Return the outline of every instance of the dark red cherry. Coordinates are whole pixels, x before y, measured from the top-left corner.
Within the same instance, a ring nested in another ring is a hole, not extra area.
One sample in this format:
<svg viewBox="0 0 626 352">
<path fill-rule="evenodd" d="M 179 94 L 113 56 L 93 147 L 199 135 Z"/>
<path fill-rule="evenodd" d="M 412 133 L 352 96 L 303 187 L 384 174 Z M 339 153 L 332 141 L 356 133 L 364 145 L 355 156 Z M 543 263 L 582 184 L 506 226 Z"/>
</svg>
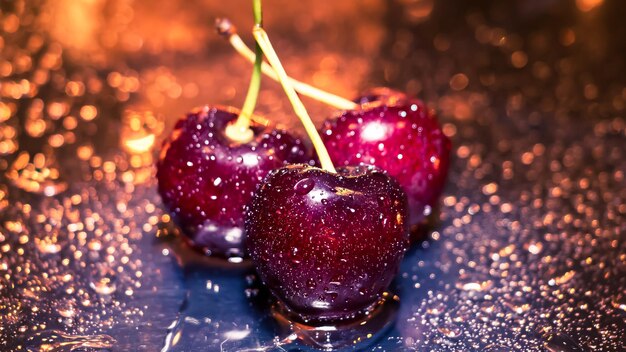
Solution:
<svg viewBox="0 0 626 352">
<path fill-rule="evenodd" d="M 361 109 L 346 111 L 337 117 L 326 121 L 321 130 L 321 134 L 333 162 L 339 165 L 371 164 L 381 168 L 397 179 L 408 195 L 410 220 L 412 226 L 420 223 L 432 210 L 443 189 L 449 165 L 450 141 L 443 133 L 434 114 L 428 111 L 423 102 L 415 99 L 409 99 L 401 93 L 388 90 L 380 90 L 356 100 L 370 102 L 363 105 Z"/>
<path fill-rule="evenodd" d="M 225 127 L 237 118 L 239 112 L 235 109 L 219 108 L 206 106 L 191 113 L 177 122 L 174 130 L 164 143 L 157 166 L 158 189 L 163 201 L 194 246 L 203 249 L 209 254 L 215 254 L 229 257 L 239 257 L 243 255 L 242 239 L 244 220 L 244 208 L 259 184 L 269 171 L 290 163 L 309 162 L 309 156 L 302 141 L 286 132 L 259 125 L 253 125 L 254 138 L 250 142 L 243 144 L 235 143 L 224 134 Z"/>
<path fill-rule="evenodd" d="M 253 197 L 246 216 L 247 249 L 262 280 L 284 306 L 305 321 L 332 321 L 355 318 L 373 306 L 387 288 L 395 275 L 408 244 L 406 195 L 396 181 L 372 166 L 340 167 L 336 174 L 306 165 L 291 165 L 271 172 Z"/>
</svg>

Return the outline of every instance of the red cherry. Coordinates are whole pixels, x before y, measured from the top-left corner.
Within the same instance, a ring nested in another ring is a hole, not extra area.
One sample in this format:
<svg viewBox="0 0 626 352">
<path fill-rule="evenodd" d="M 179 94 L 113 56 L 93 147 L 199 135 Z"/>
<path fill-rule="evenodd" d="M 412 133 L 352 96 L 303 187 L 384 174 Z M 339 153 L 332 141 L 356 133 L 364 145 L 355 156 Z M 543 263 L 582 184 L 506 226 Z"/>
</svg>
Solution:
<svg viewBox="0 0 626 352">
<path fill-rule="evenodd" d="M 406 196 L 396 181 L 372 166 L 342 167 L 334 173 L 306 165 L 291 165 L 271 172 L 253 197 L 246 218 L 247 248 L 261 279 L 284 306 L 305 321 L 333 321 L 357 318 L 373 307 L 387 288 L 398 270 L 400 262 L 408 245 Z"/>
<path fill-rule="evenodd" d="M 157 166 L 158 189 L 165 204 L 193 245 L 208 253 L 229 257 L 240 257 L 244 255 L 242 241 L 244 217 L 244 209 L 258 185 L 269 171 L 290 163 L 308 162 L 311 158 L 301 140 L 284 131 L 272 129 L 258 124 L 251 126 L 255 137 L 248 143 L 235 143 L 224 134 L 226 126 L 236 120 L 239 113 L 236 109 L 205 106 L 201 109 L 193 112 L 177 122 L 174 130 L 164 143 Z"/>
<path fill-rule="evenodd" d="M 432 210 L 443 189 L 449 166 L 450 141 L 443 133 L 436 118 L 420 100 L 409 99 L 403 94 L 391 90 L 378 88 L 355 100 L 364 103 L 361 109 L 345 111 L 337 117 L 326 121 L 321 129 L 321 134 L 333 162 L 339 165 L 372 164 L 384 170 L 397 179 L 408 195 L 410 220 L 412 226 L 419 224 Z"/>
</svg>

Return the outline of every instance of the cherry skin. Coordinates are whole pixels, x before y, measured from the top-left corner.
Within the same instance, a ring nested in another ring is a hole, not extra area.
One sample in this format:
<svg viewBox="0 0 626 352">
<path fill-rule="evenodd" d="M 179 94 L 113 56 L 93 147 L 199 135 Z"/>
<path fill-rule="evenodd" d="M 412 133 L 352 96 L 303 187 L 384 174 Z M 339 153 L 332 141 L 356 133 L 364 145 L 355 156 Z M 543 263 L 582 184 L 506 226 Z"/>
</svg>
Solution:
<svg viewBox="0 0 626 352">
<path fill-rule="evenodd" d="M 378 88 L 354 100 L 362 104 L 360 109 L 345 111 L 335 118 L 325 121 L 320 132 L 333 162 L 340 165 L 372 164 L 384 170 L 397 179 L 408 195 L 410 222 L 411 227 L 416 228 L 433 209 L 443 189 L 449 166 L 450 141 L 443 133 L 438 123 L 436 116 L 429 112 L 421 100 L 407 98 L 404 94 L 388 89 Z"/>
<path fill-rule="evenodd" d="M 224 133 L 226 126 L 237 119 L 239 112 L 235 109 L 206 106 L 191 113 L 176 123 L 174 130 L 163 145 L 157 167 L 158 190 L 164 202 L 176 221 L 193 245 L 208 254 L 229 257 L 240 257 L 244 256 L 243 245 L 244 208 L 259 184 L 269 171 L 290 163 L 308 162 L 310 157 L 302 141 L 286 132 L 255 124 L 251 127 L 255 136 L 250 142 L 242 144 L 233 142 Z"/>
<path fill-rule="evenodd" d="M 319 322 L 344 320 L 356 318 L 375 305 L 396 274 L 408 244 L 406 195 L 396 181 L 373 166 L 343 167 L 338 169 L 336 174 L 308 165 L 290 165 L 271 172 L 253 197 L 246 216 L 247 249 L 261 279 L 287 310 L 306 322 Z"/>
</svg>

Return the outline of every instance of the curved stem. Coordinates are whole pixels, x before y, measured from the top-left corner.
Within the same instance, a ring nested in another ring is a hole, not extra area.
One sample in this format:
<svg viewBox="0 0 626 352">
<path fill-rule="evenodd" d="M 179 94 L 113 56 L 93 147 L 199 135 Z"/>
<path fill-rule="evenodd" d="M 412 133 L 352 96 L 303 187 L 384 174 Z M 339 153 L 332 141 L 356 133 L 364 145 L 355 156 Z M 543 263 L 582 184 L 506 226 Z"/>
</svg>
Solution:
<svg viewBox="0 0 626 352">
<path fill-rule="evenodd" d="M 257 42 L 261 47 L 265 55 L 275 71 L 281 84 L 291 103 L 297 116 L 298 116 L 311 140 L 320 160 L 322 168 L 330 172 L 337 173 L 326 148 L 320 136 L 307 111 L 297 94 L 278 57 L 265 31 L 260 27 L 253 28 L 253 34 Z"/>
<path fill-rule="evenodd" d="M 358 104 L 339 96 L 320 89 L 290 77 L 288 78 L 296 91 L 304 95 L 341 110 L 350 110 L 358 108 Z M 225 19 L 219 19 L 216 23 L 219 32 L 228 38 L 231 45 L 240 55 L 252 63 L 256 63 L 256 55 L 243 41 L 237 33 L 236 28 L 231 22 Z M 264 62 L 262 62 L 262 73 L 275 81 L 278 81 L 278 76 L 271 66 Z"/>
</svg>

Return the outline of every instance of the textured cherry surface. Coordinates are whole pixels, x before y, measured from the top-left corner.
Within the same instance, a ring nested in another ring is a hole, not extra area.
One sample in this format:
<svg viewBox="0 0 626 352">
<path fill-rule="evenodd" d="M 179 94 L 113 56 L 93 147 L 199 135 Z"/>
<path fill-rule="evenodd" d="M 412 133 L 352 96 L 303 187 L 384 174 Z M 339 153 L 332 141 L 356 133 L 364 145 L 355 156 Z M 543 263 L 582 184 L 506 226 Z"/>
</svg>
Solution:
<svg viewBox="0 0 626 352">
<path fill-rule="evenodd" d="M 292 165 L 271 172 L 253 198 L 246 218 L 247 248 L 261 278 L 273 293 L 289 309 L 305 320 L 336 320 L 354 317 L 376 302 L 392 280 L 408 245 L 406 196 L 396 181 L 374 167 L 369 166 L 339 168 L 337 175 L 306 165 Z"/>
<path fill-rule="evenodd" d="M 300 140 L 283 131 L 274 130 L 261 126 L 252 127 L 256 136 L 251 142 L 244 144 L 235 144 L 224 135 L 225 126 L 237 118 L 237 111 L 205 107 L 200 110 L 189 114 L 184 118 L 178 121 L 170 137 L 165 141 L 157 167 L 158 188 L 164 202 L 192 243 L 208 253 L 229 256 L 243 256 L 242 238 L 244 217 L 243 212 L 246 204 L 262 179 L 272 170 L 289 163 L 308 162 L 308 155 L 304 146 Z"/>
<path fill-rule="evenodd" d="M 431 211 L 442 191 L 448 171 L 450 146 L 449 140 L 443 133 L 435 116 L 429 112 L 421 101 L 414 99 L 408 99 L 401 93 L 390 91 L 384 94 L 379 91 L 364 96 L 355 100 L 365 102 L 361 109 L 346 111 L 338 117 L 326 121 L 321 130 L 322 137 L 332 159 L 338 165 L 370 164 L 381 168 L 397 179 L 408 195 L 410 220 L 411 226 L 420 223 Z"/>
</svg>

